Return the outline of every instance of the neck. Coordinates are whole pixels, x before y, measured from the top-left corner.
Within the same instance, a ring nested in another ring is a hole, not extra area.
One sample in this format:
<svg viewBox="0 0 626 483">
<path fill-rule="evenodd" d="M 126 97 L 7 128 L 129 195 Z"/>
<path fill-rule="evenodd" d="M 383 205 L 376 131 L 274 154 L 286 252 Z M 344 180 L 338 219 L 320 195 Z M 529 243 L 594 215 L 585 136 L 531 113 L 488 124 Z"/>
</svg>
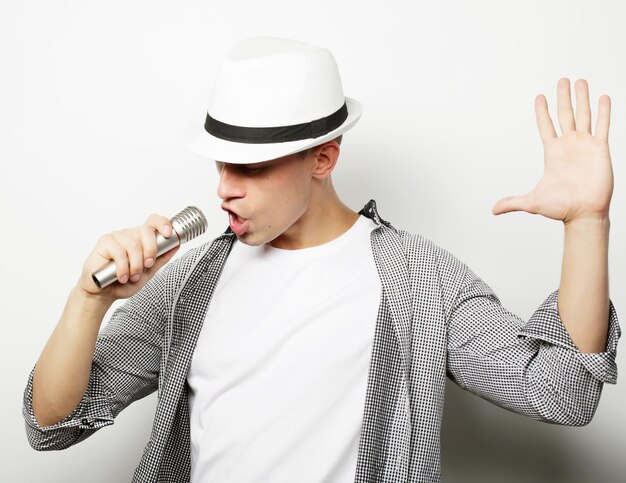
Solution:
<svg viewBox="0 0 626 483">
<path fill-rule="evenodd" d="M 359 215 L 344 204 L 337 195 L 331 183 L 329 179 L 327 184 L 318 190 L 314 190 L 307 208 L 303 214 L 288 230 L 267 244 L 273 247 L 293 250 L 307 248 L 324 244 L 333 240 L 340 236 L 353 226 Z"/>
</svg>

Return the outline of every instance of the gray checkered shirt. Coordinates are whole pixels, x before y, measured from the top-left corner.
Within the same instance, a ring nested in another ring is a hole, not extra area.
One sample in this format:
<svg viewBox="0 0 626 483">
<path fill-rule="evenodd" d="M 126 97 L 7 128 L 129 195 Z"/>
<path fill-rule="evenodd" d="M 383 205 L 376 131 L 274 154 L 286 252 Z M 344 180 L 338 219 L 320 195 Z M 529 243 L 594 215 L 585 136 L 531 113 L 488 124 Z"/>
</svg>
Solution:
<svg viewBox="0 0 626 483">
<path fill-rule="evenodd" d="M 611 304 L 608 341 L 605 353 L 583 354 L 576 349 L 557 314 L 557 291 L 549 296 L 526 323 L 503 308 L 491 289 L 460 261 L 422 237 L 397 230 L 379 217 L 373 200 L 361 211 L 379 226 L 371 232 L 371 244 L 382 287 L 367 386 L 356 471 L 355 482 L 440 482 L 440 434 L 446 375 L 462 387 L 509 410 L 537 419 L 568 425 L 584 425 L 590 421 L 596 409 L 604 382 L 616 383 L 615 354 L 620 332 L 615 311 Z M 128 404 L 158 390 L 158 402 L 151 435 L 134 475 L 133 482 L 188 482 L 190 473 L 190 433 L 186 376 L 211 297 L 236 236 L 229 230 L 215 240 L 189 252 L 167 265 L 139 292 L 118 309 L 98 336 L 88 388 L 78 407 L 63 421 L 41 429 L 32 413 L 32 372 L 24 396 L 23 412 L 29 443 L 37 450 L 62 450 L 83 440 L 101 428 L 113 424 L 115 418 Z"/>
</svg>

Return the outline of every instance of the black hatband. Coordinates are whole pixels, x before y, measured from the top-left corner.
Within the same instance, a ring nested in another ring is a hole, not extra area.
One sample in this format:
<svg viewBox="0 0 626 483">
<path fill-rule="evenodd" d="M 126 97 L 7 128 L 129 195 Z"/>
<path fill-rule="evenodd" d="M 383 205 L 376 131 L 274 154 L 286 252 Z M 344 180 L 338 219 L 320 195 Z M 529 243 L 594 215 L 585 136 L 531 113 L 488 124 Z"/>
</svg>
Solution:
<svg viewBox="0 0 626 483">
<path fill-rule="evenodd" d="M 276 127 L 244 127 L 227 124 L 213 118 L 207 113 L 206 121 L 204 126 L 206 131 L 215 137 L 229 141 L 253 144 L 262 144 L 288 142 L 320 137 L 338 128 L 348 118 L 348 111 L 345 102 L 341 108 L 329 116 L 309 122 L 300 124 Z"/>
</svg>

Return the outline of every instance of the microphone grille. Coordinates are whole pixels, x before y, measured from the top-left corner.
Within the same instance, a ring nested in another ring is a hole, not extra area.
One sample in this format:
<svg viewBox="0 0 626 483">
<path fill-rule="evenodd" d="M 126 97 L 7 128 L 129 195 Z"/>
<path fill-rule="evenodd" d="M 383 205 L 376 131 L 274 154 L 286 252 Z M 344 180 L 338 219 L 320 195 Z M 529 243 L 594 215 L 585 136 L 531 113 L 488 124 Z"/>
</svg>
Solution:
<svg viewBox="0 0 626 483">
<path fill-rule="evenodd" d="M 186 242 L 204 233 L 208 227 L 208 222 L 201 210 L 193 206 L 188 206 L 171 219 L 172 225 L 179 237 L 181 244 Z"/>
</svg>

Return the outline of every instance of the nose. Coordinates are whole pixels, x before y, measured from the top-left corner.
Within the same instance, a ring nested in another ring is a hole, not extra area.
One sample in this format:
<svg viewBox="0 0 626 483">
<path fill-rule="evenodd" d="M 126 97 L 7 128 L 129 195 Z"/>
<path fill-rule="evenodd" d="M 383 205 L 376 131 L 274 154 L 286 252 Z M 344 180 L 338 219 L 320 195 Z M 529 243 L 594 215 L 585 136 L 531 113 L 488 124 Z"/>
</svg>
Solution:
<svg viewBox="0 0 626 483">
<path fill-rule="evenodd" d="M 217 193 L 218 197 L 225 201 L 234 198 L 244 198 L 245 193 L 242 181 L 237 171 L 236 167 L 228 163 L 218 163 L 218 172 L 220 177 L 217 189 Z"/>
</svg>

